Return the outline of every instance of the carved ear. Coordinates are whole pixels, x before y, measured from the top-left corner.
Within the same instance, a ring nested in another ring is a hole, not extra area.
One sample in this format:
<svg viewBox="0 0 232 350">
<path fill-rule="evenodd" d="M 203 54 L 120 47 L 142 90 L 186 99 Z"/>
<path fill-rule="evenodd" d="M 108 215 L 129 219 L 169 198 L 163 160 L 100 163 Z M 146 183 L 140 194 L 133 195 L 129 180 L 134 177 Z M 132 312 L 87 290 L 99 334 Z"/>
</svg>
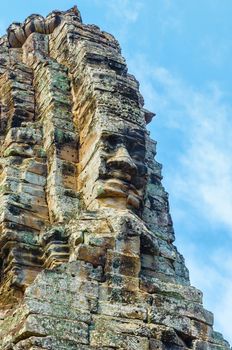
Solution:
<svg viewBox="0 0 232 350">
<path fill-rule="evenodd" d="M 158 255 L 159 253 L 159 247 L 157 238 L 153 235 L 147 230 L 146 230 L 142 232 L 141 237 L 140 248 L 141 254 L 145 254 L 153 256 L 154 255 Z"/>
<path fill-rule="evenodd" d="M 45 26 L 45 21 L 43 17 L 44 16 L 36 15 L 32 15 L 28 17 L 24 23 L 24 30 L 26 34 L 26 35 L 28 38 L 30 34 L 34 32 L 39 32 L 37 33 L 45 34 L 46 33 Z"/>
<path fill-rule="evenodd" d="M 31 16 L 29 17 L 28 17 L 24 23 L 24 30 L 26 34 L 26 35 L 28 38 L 30 34 L 34 32 L 35 32 L 35 27 L 33 19 L 35 17 Z"/>
<path fill-rule="evenodd" d="M 155 115 L 156 117 L 156 114 L 147 110 L 143 108 L 143 111 L 146 124 L 149 124 L 152 120 Z"/>
<path fill-rule="evenodd" d="M 13 23 L 12 26 L 11 24 L 7 30 L 10 47 L 14 48 L 18 48 L 22 47 L 22 46 L 26 40 L 26 36 L 22 27 L 20 23 Z"/>
<path fill-rule="evenodd" d="M 80 13 L 76 5 L 74 6 L 70 9 L 68 10 L 64 13 L 66 17 L 67 15 L 72 17 L 72 20 L 79 21 L 81 24 L 82 22 L 82 18 Z"/>
<path fill-rule="evenodd" d="M 52 33 L 57 26 L 61 23 L 61 12 L 53 12 L 47 16 L 45 20 L 46 33 L 48 34 Z"/>
</svg>

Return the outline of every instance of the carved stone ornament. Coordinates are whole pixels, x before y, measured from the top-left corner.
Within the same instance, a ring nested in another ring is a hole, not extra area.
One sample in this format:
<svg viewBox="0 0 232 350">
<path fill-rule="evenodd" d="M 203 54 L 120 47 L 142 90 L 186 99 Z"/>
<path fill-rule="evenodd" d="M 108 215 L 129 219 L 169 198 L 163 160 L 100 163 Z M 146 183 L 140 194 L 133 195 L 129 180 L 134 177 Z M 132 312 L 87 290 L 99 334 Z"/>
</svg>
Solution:
<svg viewBox="0 0 232 350">
<path fill-rule="evenodd" d="M 96 26 L 83 24 L 79 10 L 75 7 L 65 12 L 55 10 L 45 18 L 34 14 L 28 17 L 24 23 L 13 23 L 0 40 L 0 272 L 0 350 L 92 350 L 96 349 L 159 350 L 225 350 L 231 348 L 221 335 L 213 330 L 213 315 L 202 307 L 202 292 L 190 285 L 188 272 L 183 258 L 173 244 L 175 236 L 169 209 L 168 196 L 162 185 L 161 165 L 154 160 L 156 143 L 150 139 L 146 124 L 151 121 L 154 114 L 144 109 L 138 83 L 134 76 L 129 74 L 118 43 L 112 35 L 102 31 Z"/>
</svg>

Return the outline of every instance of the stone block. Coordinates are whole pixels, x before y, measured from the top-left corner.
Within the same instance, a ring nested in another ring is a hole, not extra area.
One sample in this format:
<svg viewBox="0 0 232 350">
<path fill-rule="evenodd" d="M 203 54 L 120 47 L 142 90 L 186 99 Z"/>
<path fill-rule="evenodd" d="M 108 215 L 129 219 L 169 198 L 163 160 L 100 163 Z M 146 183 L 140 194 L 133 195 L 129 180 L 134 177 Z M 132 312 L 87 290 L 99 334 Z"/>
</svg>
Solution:
<svg viewBox="0 0 232 350">
<path fill-rule="evenodd" d="M 76 259 L 85 261 L 90 263 L 95 267 L 99 265 L 103 266 L 105 265 L 106 255 L 105 257 L 106 253 L 105 247 L 87 246 L 89 245 L 84 244 L 80 244 L 77 248 L 75 252 L 76 252 Z"/>
<path fill-rule="evenodd" d="M 39 336 L 43 336 L 52 335 L 63 338 L 69 340 L 73 340 L 79 343 L 88 344 L 88 326 L 83 322 L 76 321 L 63 319 L 58 319 L 54 317 L 45 317 L 41 315 L 34 314 L 30 314 L 27 318 L 21 329 L 16 332 L 15 336 L 15 340 L 17 341 L 23 338 L 34 335 Z"/>
<path fill-rule="evenodd" d="M 190 286 L 188 271 L 183 258 L 173 244 L 175 238 L 172 220 L 170 215 L 168 195 L 162 184 L 162 165 L 153 159 L 156 154 L 156 143 L 150 139 L 146 126 L 155 114 L 143 108 L 144 102 L 139 90 L 139 84 L 135 77 L 129 73 L 119 45 L 113 36 L 100 30 L 97 26 L 83 24 L 78 10 L 75 6 L 67 11 L 54 11 L 45 18 L 39 15 L 31 15 L 22 23 L 14 23 L 8 28 L 6 36 L 0 38 L 0 98 L 1 112 L 0 139 L 2 152 L 0 161 L 0 350 L 111 350 L 115 349 L 140 350 L 229 350 L 230 346 L 219 334 L 213 331 L 213 317 L 202 305 L 202 293 Z"/>
<path fill-rule="evenodd" d="M 149 350 L 149 342 L 146 338 L 133 335 L 134 336 L 124 335 L 126 334 L 123 335 L 119 333 L 109 331 L 103 328 L 102 328 L 97 331 L 94 331 L 90 332 L 90 345 L 96 348 L 103 346 L 103 348 L 108 347 L 112 347 L 121 349 L 132 350 L 137 350 L 141 349 L 145 350 Z"/>
<path fill-rule="evenodd" d="M 127 305 L 119 303 L 113 303 L 115 304 L 104 302 L 100 302 L 99 305 L 98 309 L 98 313 L 109 316 L 122 318 L 131 319 L 135 319 L 142 320 L 146 321 L 147 317 L 147 310 L 145 306 L 141 305 L 142 306 L 136 305 Z"/>
<path fill-rule="evenodd" d="M 107 257 L 105 271 L 107 273 L 113 273 L 134 277 L 138 277 L 138 275 L 140 271 L 140 260 L 137 256 L 122 254 L 118 252 L 108 250 L 107 253 Z"/>
</svg>

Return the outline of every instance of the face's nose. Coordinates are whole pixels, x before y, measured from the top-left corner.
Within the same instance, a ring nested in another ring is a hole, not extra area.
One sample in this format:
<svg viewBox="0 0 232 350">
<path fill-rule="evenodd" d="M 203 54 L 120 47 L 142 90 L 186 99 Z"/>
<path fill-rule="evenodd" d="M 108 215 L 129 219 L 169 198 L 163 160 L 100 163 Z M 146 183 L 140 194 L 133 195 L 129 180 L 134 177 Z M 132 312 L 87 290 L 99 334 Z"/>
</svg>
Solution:
<svg viewBox="0 0 232 350">
<path fill-rule="evenodd" d="M 107 160 L 107 165 L 113 168 L 121 169 L 125 171 L 128 171 L 133 173 L 137 171 L 137 168 L 133 160 L 130 155 L 125 146 L 121 145 L 117 150 L 115 154 Z"/>
</svg>

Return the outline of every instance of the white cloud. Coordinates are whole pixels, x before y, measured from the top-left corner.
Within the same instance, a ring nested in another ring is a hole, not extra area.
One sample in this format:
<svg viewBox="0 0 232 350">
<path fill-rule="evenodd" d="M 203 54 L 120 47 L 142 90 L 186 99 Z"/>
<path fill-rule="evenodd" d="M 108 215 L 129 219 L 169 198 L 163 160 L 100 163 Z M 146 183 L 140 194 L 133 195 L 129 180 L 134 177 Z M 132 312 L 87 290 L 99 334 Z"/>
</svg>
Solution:
<svg viewBox="0 0 232 350">
<path fill-rule="evenodd" d="M 215 330 L 222 332 L 225 339 L 232 343 L 231 328 L 232 300 L 232 260 L 230 251 L 225 249 L 216 250 L 210 260 L 205 264 L 200 263 L 196 258 L 197 246 L 194 250 L 190 250 L 186 256 L 186 262 L 190 269 L 191 282 L 195 286 L 201 289 L 206 297 L 204 299 L 204 304 L 209 310 L 214 312 L 215 320 Z M 217 293 L 214 293 L 216 289 Z"/>
<path fill-rule="evenodd" d="M 230 40 L 221 38 L 220 36 L 220 39 L 214 39 L 213 41 L 212 37 L 204 37 L 201 42 L 200 45 L 201 50 L 203 59 L 208 63 L 210 63 L 215 66 L 219 67 L 223 65 L 228 61 L 229 63 L 231 48 L 232 50 L 232 45 Z"/>
<path fill-rule="evenodd" d="M 5 21 L 0 18 L 0 36 L 4 35 L 6 33 L 6 29 L 7 27 L 5 23 Z"/>
<path fill-rule="evenodd" d="M 230 280 L 228 279 L 224 285 L 224 291 L 223 295 L 221 299 L 221 303 L 216 304 L 215 312 L 217 315 L 217 323 L 221 329 L 223 329 L 224 336 L 226 337 L 228 341 L 232 344 L 231 330 L 231 324 L 232 304 L 232 283 L 230 278 Z"/>
<path fill-rule="evenodd" d="M 113 17 L 117 17 L 121 20 L 123 20 L 129 23 L 131 23 L 136 22 L 139 16 L 141 10 L 143 6 L 143 2 L 139 0 L 109 0 L 111 1 L 105 0 L 96 0 L 94 1 L 102 5 L 103 1 L 104 2 L 104 6 L 108 11 L 109 14 L 111 18 Z"/>
<path fill-rule="evenodd" d="M 141 1 L 121 0 L 116 0 L 114 1 L 110 1 L 109 3 L 109 7 L 113 14 L 118 16 L 119 17 L 123 18 L 123 17 L 129 22 L 133 22 L 137 21 L 139 15 L 142 7 L 142 3 Z"/>
<path fill-rule="evenodd" d="M 173 130 L 173 135 L 180 135 L 183 146 L 171 168 L 169 163 L 168 184 L 171 192 L 183 199 L 190 205 L 201 211 L 201 215 L 215 223 L 225 224 L 232 231 L 232 136 L 232 125 L 231 121 L 232 113 L 232 108 L 223 101 L 224 96 L 217 84 L 211 83 L 204 90 L 199 91 L 190 86 L 180 79 L 172 75 L 168 70 L 163 67 L 148 65 L 143 56 L 139 56 L 129 64 L 135 71 L 141 83 L 141 88 L 149 107 L 165 117 L 163 121 L 165 128 Z"/>
<path fill-rule="evenodd" d="M 174 158 L 168 166 L 169 171 L 166 177 L 167 188 L 171 194 L 171 199 L 175 199 L 175 218 L 181 222 L 186 222 L 185 228 L 189 225 L 199 226 L 191 216 L 191 212 L 183 204 L 187 203 L 188 207 L 198 211 L 202 217 L 212 225 L 224 225 L 225 231 L 219 230 L 219 234 L 232 233 L 232 125 L 231 121 L 232 113 L 232 106 L 225 102 L 224 93 L 215 83 L 210 83 L 205 87 L 198 90 L 178 77 L 174 76 L 164 67 L 149 64 L 145 57 L 141 55 L 129 60 L 128 64 L 141 84 L 141 89 L 148 107 L 157 113 L 157 118 L 162 118 L 162 126 L 165 130 L 169 130 L 171 135 L 166 152 L 174 152 Z M 223 246 L 219 249 L 212 245 L 209 248 L 205 247 L 205 256 L 201 255 L 197 246 L 192 242 L 182 243 L 186 264 L 190 271 L 191 283 L 203 291 L 205 295 L 204 304 L 210 310 L 214 312 L 215 318 L 215 328 L 223 333 L 224 337 L 232 343 L 231 329 L 232 301 L 232 256 L 229 243 L 232 238 L 227 236 L 228 247 Z M 176 138 L 182 146 L 176 147 Z"/>
</svg>

